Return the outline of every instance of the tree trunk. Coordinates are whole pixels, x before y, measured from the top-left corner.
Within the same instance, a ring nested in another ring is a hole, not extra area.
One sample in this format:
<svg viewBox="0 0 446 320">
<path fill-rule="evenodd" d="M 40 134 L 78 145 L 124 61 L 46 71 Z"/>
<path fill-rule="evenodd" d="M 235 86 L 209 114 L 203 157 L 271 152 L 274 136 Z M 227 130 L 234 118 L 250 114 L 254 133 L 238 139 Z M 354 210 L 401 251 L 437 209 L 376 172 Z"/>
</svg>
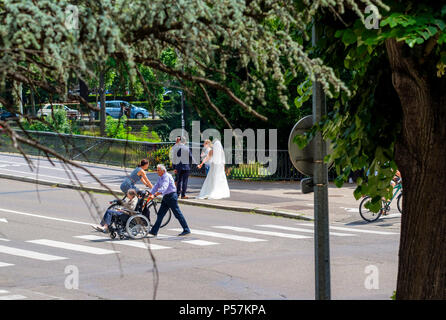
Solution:
<svg viewBox="0 0 446 320">
<path fill-rule="evenodd" d="M 86 101 L 88 101 L 89 96 L 89 92 L 87 84 L 81 79 L 79 79 L 80 96 Z M 88 106 L 89 105 L 83 105 L 83 109 L 87 111 L 90 115 L 91 111 Z M 79 110 L 81 113 L 82 114 L 82 110 Z M 82 115 L 81 117 L 82 120 Z"/>
<path fill-rule="evenodd" d="M 32 116 L 36 116 L 36 112 L 35 99 L 34 92 L 31 87 L 30 92 L 30 98 L 32 109 Z"/>
<path fill-rule="evenodd" d="M 395 146 L 395 159 L 403 179 L 403 204 L 396 299 L 446 299 L 446 89 L 446 79 L 436 78 L 434 59 L 421 60 L 414 56 L 415 52 L 402 42 L 392 39 L 385 41 L 392 73 L 392 82 L 401 102 L 403 113 L 402 127 L 400 137 Z"/>
</svg>

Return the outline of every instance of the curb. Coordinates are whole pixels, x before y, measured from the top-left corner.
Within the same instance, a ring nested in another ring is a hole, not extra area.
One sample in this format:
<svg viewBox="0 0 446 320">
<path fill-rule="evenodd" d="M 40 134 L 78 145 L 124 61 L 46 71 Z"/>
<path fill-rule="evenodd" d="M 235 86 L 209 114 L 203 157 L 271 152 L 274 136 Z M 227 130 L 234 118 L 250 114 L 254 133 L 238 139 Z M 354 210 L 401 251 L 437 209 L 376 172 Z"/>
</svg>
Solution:
<svg viewBox="0 0 446 320">
<path fill-rule="evenodd" d="M 195 201 L 178 199 L 178 202 L 182 204 L 195 206 L 199 206 L 218 209 L 230 210 L 234 211 L 261 214 L 273 216 L 277 216 L 295 219 L 309 221 L 314 221 L 314 219 L 306 216 L 302 214 L 298 214 L 282 211 L 263 209 L 244 207 L 215 204 L 204 202 Z"/>
<path fill-rule="evenodd" d="M 309 221 L 314 221 L 313 217 L 308 217 L 302 214 L 273 210 L 244 207 L 223 205 L 219 204 L 214 204 L 206 202 L 178 199 L 178 202 L 185 205 L 198 206 L 219 209 L 261 214 L 273 216 L 277 216 L 294 219 Z M 79 186 L 63 183 L 54 182 L 50 181 L 27 177 L 19 177 L 12 175 L 4 174 L 0 174 L 0 178 L 19 181 L 44 185 L 54 187 L 78 190 L 106 194 L 111 194 L 108 190 L 100 188 L 82 186 Z M 116 194 L 122 196 L 125 194 L 121 191 L 112 191 Z"/>
</svg>

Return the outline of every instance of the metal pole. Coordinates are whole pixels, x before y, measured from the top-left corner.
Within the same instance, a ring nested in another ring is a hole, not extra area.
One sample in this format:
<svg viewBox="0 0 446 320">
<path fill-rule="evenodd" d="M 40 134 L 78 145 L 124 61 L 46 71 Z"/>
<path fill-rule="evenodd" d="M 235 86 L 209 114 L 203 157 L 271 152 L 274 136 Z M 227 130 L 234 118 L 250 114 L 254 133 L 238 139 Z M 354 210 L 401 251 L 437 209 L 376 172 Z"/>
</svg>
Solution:
<svg viewBox="0 0 446 320">
<path fill-rule="evenodd" d="M 184 137 L 185 124 L 184 117 L 184 99 L 183 90 L 181 90 L 181 117 L 182 133 L 182 137 Z M 176 48 L 175 50 L 177 57 L 180 57 L 180 54 L 178 50 Z M 184 64 L 182 67 L 182 71 L 184 72 Z"/>
<path fill-rule="evenodd" d="M 184 137 L 185 124 L 184 115 L 184 98 L 183 91 L 181 91 L 181 117 L 182 133 L 182 137 Z"/>
<path fill-rule="evenodd" d="M 100 104 L 99 118 L 100 120 L 100 134 L 101 136 L 105 136 L 105 130 L 106 114 L 106 110 L 105 101 L 106 103 L 105 94 L 105 72 L 103 69 L 100 73 L 99 80 L 99 84 Z"/>
<path fill-rule="evenodd" d="M 323 161 L 326 154 L 326 145 L 323 140 L 321 132 L 318 132 L 314 138 L 314 172 L 313 176 L 314 188 L 314 202 L 315 232 L 314 236 L 315 244 L 315 296 L 316 300 L 331 300 L 330 279 L 330 266 L 329 243 L 329 221 L 328 198 L 328 170 L 327 165 Z M 316 79 L 313 84 L 313 123 L 319 122 L 326 113 L 325 95 L 321 85 Z M 312 43 L 315 48 L 318 39 L 318 35 L 314 22 L 312 30 Z"/>
</svg>

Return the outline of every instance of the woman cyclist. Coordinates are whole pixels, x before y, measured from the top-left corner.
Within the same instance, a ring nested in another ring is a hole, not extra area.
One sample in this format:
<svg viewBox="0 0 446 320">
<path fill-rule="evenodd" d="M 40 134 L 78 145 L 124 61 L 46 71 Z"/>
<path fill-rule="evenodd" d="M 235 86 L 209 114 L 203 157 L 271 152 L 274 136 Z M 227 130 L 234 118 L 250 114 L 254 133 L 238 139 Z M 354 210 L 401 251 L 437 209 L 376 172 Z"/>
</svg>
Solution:
<svg viewBox="0 0 446 320">
<path fill-rule="evenodd" d="M 392 187 L 396 187 L 394 186 L 398 184 L 401 183 L 401 174 L 399 170 L 397 170 L 395 176 L 393 178 L 390 183 Z"/>
<path fill-rule="evenodd" d="M 149 163 L 146 159 L 143 159 L 137 167 L 132 171 L 130 175 L 125 178 L 120 187 L 121 191 L 125 193 L 126 194 L 129 189 L 134 189 L 138 192 L 140 191 L 135 185 L 138 181 L 142 182 L 145 186 L 149 188 L 153 188 L 152 184 L 149 180 L 146 175 L 146 170 L 148 169 Z"/>
</svg>

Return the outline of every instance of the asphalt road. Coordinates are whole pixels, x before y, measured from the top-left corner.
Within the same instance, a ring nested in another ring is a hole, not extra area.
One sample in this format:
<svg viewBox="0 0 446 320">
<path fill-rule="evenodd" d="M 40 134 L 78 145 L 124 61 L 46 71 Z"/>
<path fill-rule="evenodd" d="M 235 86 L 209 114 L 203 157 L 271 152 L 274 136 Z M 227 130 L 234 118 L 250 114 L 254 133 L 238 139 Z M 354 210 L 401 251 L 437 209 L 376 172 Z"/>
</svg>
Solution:
<svg viewBox="0 0 446 320">
<path fill-rule="evenodd" d="M 0 299 L 180 299 L 192 300 L 213 299 L 249 299 L 314 299 L 314 245 L 312 224 L 301 220 L 183 205 L 181 207 L 193 233 L 185 238 L 176 237 L 181 225 L 174 219 L 160 231 L 161 237 L 150 239 L 151 251 L 140 241 L 109 241 L 106 235 L 93 231 L 90 224 L 98 222 L 111 197 L 106 195 L 94 194 L 92 199 L 86 194 L 74 190 L 55 188 L 10 180 L 0 179 Z M 333 299 L 389 299 L 395 289 L 396 283 L 399 228 L 375 225 L 332 223 L 330 244 L 331 256 L 331 290 Z"/>
</svg>

